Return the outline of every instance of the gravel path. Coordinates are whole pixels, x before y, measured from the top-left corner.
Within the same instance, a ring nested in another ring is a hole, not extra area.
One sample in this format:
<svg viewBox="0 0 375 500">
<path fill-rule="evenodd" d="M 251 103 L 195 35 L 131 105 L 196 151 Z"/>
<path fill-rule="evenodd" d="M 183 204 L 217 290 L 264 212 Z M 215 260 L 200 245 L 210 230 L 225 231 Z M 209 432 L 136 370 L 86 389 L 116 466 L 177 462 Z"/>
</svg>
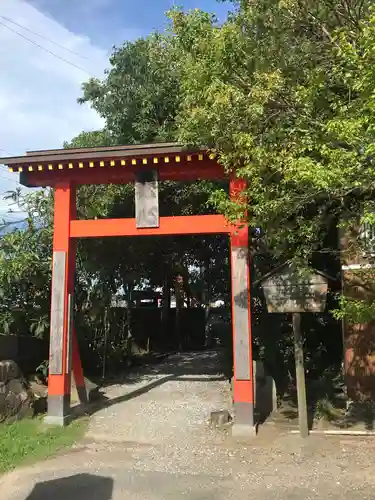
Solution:
<svg viewBox="0 0 375 500">
<path fill-rule="evenodd" d="M 13 500 L 79 500 L 156 500 L 185 498 L 189 500 L 246 500 L 256 496 L 257 500 L 311 500 L 315 499 L 352 500 L 367 500 L 375 498 L 375 439 L 310 436 L 307 440 L 279 431 L 276 427 L 264 426 L 254 440 L 244 444 L 234 442 L 229 433 L 219 430 L 209 429 L 207 422 L 210 411 L 228 405 L 228 383 L 218 375 L 218 354 L 192 354 L 173 356 L 166 362 L 135 375 L 125 384 L 109 387 L 105 393 L 115 404 L 101 410 L 93 416 L 86 440 L 69 453 L 26 469 L 20 469 L 2 478 L 0 484 L 0 499 Z"/>
<path fill-rule="evenodd" d="M 210 434 L 208 424 L 211 411 L 229 407 L 229 384 L 220 371 L 220 352 L 210 351 L 171 356 L 162 363 L 133 374 L 121 384 L 108 387 L 104 394 L 112 402 L 111 406 L 98 411 L 91 420 L 88 437 L 96 441 L 133 442 L 141 444 L 161 444 L 167 442 L 184 446 L 192 442 L 206 442 Z M 217 433 L 215 437 L 219 438 L 221 434 Z"/>
</svg>

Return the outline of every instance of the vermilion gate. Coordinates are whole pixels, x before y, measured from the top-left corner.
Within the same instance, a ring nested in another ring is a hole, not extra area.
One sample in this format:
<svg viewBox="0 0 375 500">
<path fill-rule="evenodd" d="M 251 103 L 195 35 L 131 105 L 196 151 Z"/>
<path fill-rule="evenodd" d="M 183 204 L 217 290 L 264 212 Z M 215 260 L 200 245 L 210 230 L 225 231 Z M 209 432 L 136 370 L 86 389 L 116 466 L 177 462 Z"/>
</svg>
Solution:
<svg viewBox="0 0 375 500">
<path fill-rule="evenodd" d="M 74 376 L 81 402 L 86 402 L 85 384 L 73 319 L 74 281 L 76 262 L 76 239 L 92 237 L 200 234 L 229 234 L 231 243 L 232 319 L 234 366 L 234 381 L 233 394 L 236 430 L 250 434 L 254 432 L 254 385 L 253 380 L 248 233 L 247 225 L 230 225 L 222 215 L 206 215 L 159 217 L 158 194 L 158 180 L 192 181 L 200 179 L 218 180 L 226 177 L 223 168 L 204 151 L 189 151 L 174 143 L 132 146 L 37 151 L 29 152 L 24 156 L 0 159 L 0 163 L 6 164 L 11 172 L 19 172 L 21 183 L 29 187 L 51 186 L 55 192 L 51 313 L 50 352 L 47 422 L 63 425 L 69 420 L 70 410 L 71 372 Z M 121 219 L 76 220 L 76 187 L 85 184 L 123 184 L 135 182 L 136 208 L 136 218 Z M 241 195 L 246 185 L 242 179 L 230 177 L 230 194 L 233 199 Z"/>
</svg>

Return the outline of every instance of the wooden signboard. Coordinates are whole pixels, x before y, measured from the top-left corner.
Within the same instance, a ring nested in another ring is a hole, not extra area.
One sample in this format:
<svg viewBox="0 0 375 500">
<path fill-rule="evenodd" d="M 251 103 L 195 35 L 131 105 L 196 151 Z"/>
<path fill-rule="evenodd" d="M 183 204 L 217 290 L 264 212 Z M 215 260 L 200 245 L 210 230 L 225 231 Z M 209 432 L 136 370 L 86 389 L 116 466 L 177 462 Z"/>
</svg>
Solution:
<svg viewBox="0 0 375 500">
<path fill-rule="evenodd" d="M 326 306 L 326 300 L 328 288 L 328 278 L 322 273 L 315 270 L 311 270 L 299 271 L 292 263 L 288 263 L 264 277 L 261 281 L 267 305 L 268 312 L 275 313 L 292 313 L 293 320 L 294 343 L 298 408 L 299 428 L 301 437 L 307 437 L 309 433 L 304 362 L 303 341 L 303 337 L 301 327 L 301 312 L 323 312 Z"/>
<path fill-rule="evenodd" d="M 158 175 L 157 170 L 153 169 L 154 170 L 147 170 L 141 171 L 136 174 L 135 189 L 135 201 L 136 223 L 136 228 L 155 228 L 159 227 L 159 210 L 158 187 Z"/>
<path fill-rule="evenodd" d="M 51 321 L 50 344 L 49 373 L 53 375 L 61 375 L 63 372 L 63 357 L 62 359 L 64 336 L 64 306 L 65 308 L 64 299 L 66 272 L 66 252 L 60 251 L 55 251 L 53 255 L 53 277 L 51 303 Z"/>
<path fill-rule="evenodd" d="M 233 320 L 235 336 L 235 346 L 234 353 L 236 369 L 236 378 L 239 380 L 251 380 L 250 363 L 250 348 L 249 303 L 247 286 L 248 260 L 248 252 L 247 248 L 234 248 L 232 251 L 232 283 L 234 300 L 233 303 Z"/>
<path fill-rule="evenodd" d="M 326 277 L 320 273 L 315 271 L 304 275 L 297 272 L 294 267 L 287 265 L 282 267 L 279 271 L 271 274 L 262 280 L 262 285 L 267 305 L 268 312 L 279 313 L 321 312 L 325 310 L 328 285 L 328 281 Z"/>
</svg>

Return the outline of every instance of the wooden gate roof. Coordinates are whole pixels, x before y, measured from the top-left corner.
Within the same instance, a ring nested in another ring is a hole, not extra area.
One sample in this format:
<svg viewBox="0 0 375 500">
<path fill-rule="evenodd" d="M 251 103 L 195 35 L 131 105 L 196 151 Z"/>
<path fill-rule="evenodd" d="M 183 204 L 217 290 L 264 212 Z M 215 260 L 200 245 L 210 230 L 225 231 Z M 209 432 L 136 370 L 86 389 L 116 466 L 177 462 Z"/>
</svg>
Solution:
<svg viewBox="0 0 375 500">
<path fill-rule="evenodd" d="M 157 168 L 160 180 L 176 180 L 219 179 L 225 177 L 223 169 L 206 150 L 189 149 L 176 143 L 160 143 L 156 144 L 116 146 L 112 147 L 84 148 L 29 151 L 23 156 L 0 158 L 0 162 L 8 166 L 10 172 L 20 172 L 20 183 L 30 187 L 41 186 L 51 186 L 64 182 L 72 182 L 78 184 L 93 184 L 126 183 L 135 180 L 135 172 L 141 169 Z"/>
</svg>

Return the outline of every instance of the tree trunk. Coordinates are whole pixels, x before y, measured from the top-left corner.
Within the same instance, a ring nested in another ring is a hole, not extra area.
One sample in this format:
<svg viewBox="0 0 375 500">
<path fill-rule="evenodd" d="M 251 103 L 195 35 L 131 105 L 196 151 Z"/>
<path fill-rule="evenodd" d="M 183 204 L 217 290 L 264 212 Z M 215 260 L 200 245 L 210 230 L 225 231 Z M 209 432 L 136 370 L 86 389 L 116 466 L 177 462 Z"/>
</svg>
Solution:
<svg viewBox="0 0 375 500">
<path fill-rule="evenodd" d="M 163 285 L 163 296 L 162 303 L 161 318 L 162 336 L 164 340 L 164 345 L 168 344 L 167 340 L 169 335 L 169 324 L 171 301 L 171 285 L 170 278 L 168 273 L 165 274 Z"/>
<path fill-rule="evenodd" d="M 206 347 L 210 348 L 212 345 L 212 334 L 209 323 L 211 293 L 209 279 L 210 259 L 206 258 L 205 260 L 203 274 L 203 285 L 202 302 L 204 306 L 205 310 L 205 339 Z"/>
<path fill-rule="evenodd" d="M 175 281 L 175 287 L 176 309 L 176 313 L 175 328 L 179 353 L 183 351 L 183 341 L 182 337 L 181 318 L 181 310 L 183 307 L 183 285 L 184 281 L 182 275 L 177 275 Z"/>
<path fill-rule="evenodd" d="M 108 307 L 105 308 L 103 324 L 104 322 L 104 346 L 102 372 L 102 377 L 104 380 L 106 373 L 107 349 L 108 341 L 108 337 L 110 326 L 108 319 Z"/>
<path fill-rule="evenodd" d="M 301 437 L 305 438 L 309 435 L 308 422 L 305 375 L 304 361 L 303 338 L 301 328 L 301 313 L 293 313 L 293 320 L 294 343 L 295 353 L 296 377 L 297 390 L 298 408 L 299 428 Z"/>
<path fill-rule="evenodd" d="M 132 331 L 132 310 L 133 306 L 132 301 L 132 294 L 133 284 L 128 282 L 127 287 L 127 331 L 128 329 L 127 338 L 127 355 L 128 359 L 130 359 L 132 355 L 133 340 Z"/>
</svg>

